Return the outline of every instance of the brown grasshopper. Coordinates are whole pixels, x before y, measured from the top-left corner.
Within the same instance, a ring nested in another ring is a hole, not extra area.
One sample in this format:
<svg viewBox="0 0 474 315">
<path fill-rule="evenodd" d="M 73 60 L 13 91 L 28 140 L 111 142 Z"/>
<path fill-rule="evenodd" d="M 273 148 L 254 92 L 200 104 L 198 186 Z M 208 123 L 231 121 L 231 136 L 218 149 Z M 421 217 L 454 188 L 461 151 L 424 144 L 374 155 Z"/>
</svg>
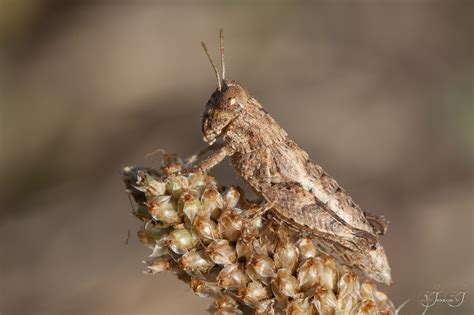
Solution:
<svg viewBox="0 0 474 315">
<path fill-rule="evenodd" d="M 269 214 L 279 221 L 290 226 L 304 234 L 313 235 L 329 246 L 330 250 L 346 263 L 358 267 L 369 277 L 387 284 L 391 283 L 390 270 L 384 250 L 378 240 L 378 235 L 383 235 L 387 228 L 387 221 L 383 218 L 364 212 L 343 188 L 317 164 L 311 160 L 306 152 L 297 145 L 249 92 L 240 83 L 225 78 L 224 45 L 223 31 L 220 29 L 220 48 L 222 72 L 219 73 L 204 43 L 201 44 L 216 74 L 218 87 L 207 102 L 202 122 L 202 130 L 205 142 L 212 146 L 213 153 L 196 167 L 206 171 L 218 164 L 226 157 L 230 157 L 231 162 L 236 171 L 269 206 Z M 220 137 L 223 141 L 216 149 L 213 145 Z"/>
</svg>

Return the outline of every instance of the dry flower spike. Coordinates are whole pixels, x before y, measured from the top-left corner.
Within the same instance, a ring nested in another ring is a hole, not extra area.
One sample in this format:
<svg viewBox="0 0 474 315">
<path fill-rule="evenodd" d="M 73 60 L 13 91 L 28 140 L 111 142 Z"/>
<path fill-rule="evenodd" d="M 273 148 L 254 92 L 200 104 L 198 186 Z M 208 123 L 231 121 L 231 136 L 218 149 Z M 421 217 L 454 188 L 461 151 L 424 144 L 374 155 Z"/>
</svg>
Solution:
<svg viewBox="0 0 474 315">
<path fill-rule="evenodd" d="M 139 206 L 133 213 L 143 224 L 138 234 L 140 241 L 152 251 L 146 265 L 145 273 L 154 274 L 164 271 L 170 271 L 187 284 L 200 296 L 214 298 L 214 304 L 209 310 L 216 314 L 391 314 L 395 313 L 392 302 L 369 281 L 362 282 L 351 267 L 343 265 L 324 251 L 325 246 L 319 240 L 304 237 L 273 218 L 269 212 L 262 216 L 252 216 L 260 207 L 248 201 L 239 187 L 221 188 L 214 178 L 202 172 L 183 173 L 181 160 L 175 155 L 165 154 L 161 170 L 137 167 L 124 167 L 123 177 L 128 192 Z"/>
</svg>

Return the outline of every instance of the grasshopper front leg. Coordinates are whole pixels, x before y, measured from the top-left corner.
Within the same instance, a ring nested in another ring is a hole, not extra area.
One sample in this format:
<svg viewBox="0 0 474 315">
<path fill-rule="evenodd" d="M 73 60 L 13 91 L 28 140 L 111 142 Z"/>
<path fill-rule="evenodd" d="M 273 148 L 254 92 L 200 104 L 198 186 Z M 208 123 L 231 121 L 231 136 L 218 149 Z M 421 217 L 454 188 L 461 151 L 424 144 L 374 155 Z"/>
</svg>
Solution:
<svg viewBox="0 0 474 315">
<path fill-rule="evenodd" d="M 232 150 L 231 150 L 223 144 L 221 144 L 214 147 L 212 146 L 200 151 L 197 155 L 191 157 L 189 160 L 196 159 L 201 155 L 203 155 L 209 151 L 214 151 L 208 157 L 191 168 L 191 170 L 196 169 L 201 170 L 206 172 L 221 162 L 224 158 L 233 154 Z"/>
<path fill-rule="evenodd" d="M 198 153 L 194 154 L 186 159 L 185 165 L 188 166 L 194 163 L 200 158 L 209 152 L 219 150 L 223 145 L 221 142 L 220 144 L 214 143 L 216 144 L 209 145 L 201 149 Z"/>
</svg>

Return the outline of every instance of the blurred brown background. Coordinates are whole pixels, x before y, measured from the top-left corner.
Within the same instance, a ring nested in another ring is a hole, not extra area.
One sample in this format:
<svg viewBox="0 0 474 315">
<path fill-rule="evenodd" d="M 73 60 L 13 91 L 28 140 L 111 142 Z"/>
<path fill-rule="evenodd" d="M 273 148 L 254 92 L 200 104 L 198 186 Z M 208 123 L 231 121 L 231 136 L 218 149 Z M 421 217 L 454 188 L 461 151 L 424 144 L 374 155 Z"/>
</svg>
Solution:
<svg viewBox="0 0 474 315">
<path fill-rule="evenodd" d="M 262 2 L 126 1 L 38 1 L 2 0 L 0 8 L 1 199 L 0 226 L 0 314 L 205 314 L 209 301 L 196 297 L 190 289 L 170 275 L 144 276 L 141 261 L 149 253 L 134 237 L 140 223 L 129 214 L 130 206 L 118 171 L 128 164 L 158 165 L 160 157 L 144 158 L 145 154 L 161 147 L 187 157 L 202 147 L 200 124 L 203 107 L 216 85 L 212 70 L 198 42 L 204 39 L 217 59 L 219 26 L 225 28 L 228 77 L 241 81 L 301 146 L 336 178 L 363 208 L 390 218 L 389 234 L 382 239 L 393 270 L 394 285 L 383 288 L 398 306 L 410 298 L 402 314 L 421 314 L 423 310 L 417 300 L 424 291 L 438 289 L 448 295 L 454 290 L 467 290 L 464 303 L 455 309 L 439 302 L 425 314 L 473 314 L 473 146 L 473 10 L 472 1 L 350 1 L 320 2 L 266 1 Z M 227 162 L 213 172 L 224 185 L 237 180 Z M 124 244 L 129 228 L 133 234 L 128 246 Z"/>
</svg>

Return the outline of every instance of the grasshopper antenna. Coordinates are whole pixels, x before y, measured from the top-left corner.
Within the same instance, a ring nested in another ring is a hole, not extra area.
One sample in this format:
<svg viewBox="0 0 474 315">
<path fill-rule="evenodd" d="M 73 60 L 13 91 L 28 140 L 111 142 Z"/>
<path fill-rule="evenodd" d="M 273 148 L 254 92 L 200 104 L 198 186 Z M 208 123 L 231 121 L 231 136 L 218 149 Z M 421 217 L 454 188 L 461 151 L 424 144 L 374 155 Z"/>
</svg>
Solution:
<svg viewBox="0 0 474 315">
<path fill-rule="evenodd" d="M 222 80 L 225 80 L 225 68 L 224 51 L 224 32 L 223 28 L 220 28 L 220 33 L 219 31 L 220 37 L 220 50 L 221 58 L 222 76 Z"/>
<path fill-rule="evenodd" d="M 217 79 L 218 87 L 218 91 L 221 91 L 222 89 L 222 82 L 218 71 L 212 59 L 204 42 L 201 42 L 201 44 L 211 64 L 213 68 Z"/>
</svg>

